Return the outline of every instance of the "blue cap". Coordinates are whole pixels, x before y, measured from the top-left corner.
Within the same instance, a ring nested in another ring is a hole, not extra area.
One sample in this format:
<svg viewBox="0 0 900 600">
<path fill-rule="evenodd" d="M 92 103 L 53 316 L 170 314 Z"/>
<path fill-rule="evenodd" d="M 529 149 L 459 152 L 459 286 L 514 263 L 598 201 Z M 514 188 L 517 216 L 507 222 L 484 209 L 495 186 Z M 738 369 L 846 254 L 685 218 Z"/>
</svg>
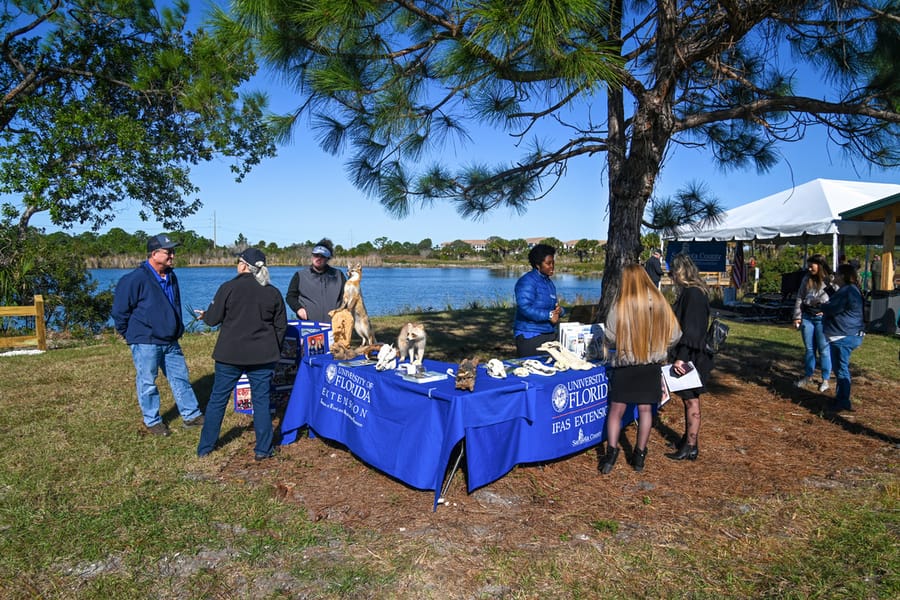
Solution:
<svg viewBox="0 0 900 600">
<path fill-rule="evenodd" d="M 147 244 L 147 251 L 150 253 L 160 249 L 172 249 L 179 245 L 178 243 L 173 241 L 165 234 L 159 234 L 148 239 Z"/>
</svg>

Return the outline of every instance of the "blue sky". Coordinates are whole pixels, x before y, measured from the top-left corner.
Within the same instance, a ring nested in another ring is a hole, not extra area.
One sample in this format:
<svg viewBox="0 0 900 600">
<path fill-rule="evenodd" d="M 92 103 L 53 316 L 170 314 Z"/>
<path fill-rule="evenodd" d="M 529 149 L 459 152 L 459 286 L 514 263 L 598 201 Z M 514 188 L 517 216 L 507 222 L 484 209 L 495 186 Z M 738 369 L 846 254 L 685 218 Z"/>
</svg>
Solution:
<svg viewBox="0 0 900 600">
<path fill-rule="evenodd" d="M 495 234 L 506 239 L 551 236 L 561 239 L 607 239 L 607 180 L 603 155 L 571 162 L 566 176 L 546 198 L 536 202 L 523 217 L 502 209 L 477 222 L 460 218 L 449 204 L 416 210 L 411 217 L 398 221 L 387 215 L 376 200 L 365 196 L 347 181 L 342 159 L 322 152 L 307 129 L 298 132 L 292 145 L 280 148 L 278 156 L 258 166 L 241 184 L 235 182 L 224 161 L 198 167 L 194 172 L 204 206 L 183 225 L 223 245 L 232 244 L 241 232 L 252 244 L 262 240 L 283 246 L 326 236 L 346 248 L 384 236 L 394 241 L 416 242 L 429 237 L 436 243 L 458 239 L 483 239 Z M 839 149 L 827 143 L 823 130 L 808 130 L 805 140 L 780 147 L 785 158 L 768 173 L 759 176 L 754 169 L 724 173 L 713 166 L 709 154 L 702 150 L 677 148 L 666 164 L 656 186 L 656 196 L 669 196 L 691 181 L 702 181 L 727 209 L 818 178 L 900 183 L 900 170 L 872 170 L 864 163 L 853 165 L 844 159 Z M 515 158 L 519 153 L 500 132 L 481 136 L 467 147 L 445 156 L 446 160 L 466 162 L 469 153 L 484 152 L 488 155 Z M 159 224 L 139 220 L 137 203 L 125 203 L 113 226 L 152 233 L 163 230 Z M 32 225 L 55 230 L 43 214 L 32 219 Z"/>
<path fill-rule="evenodd" d="M 235 182 L 226 161 L 219 161 L 193 169 L 203 207 L 183 225 L 223 245 L 232 244 L 241 233 L 252 243 L 263 241 L 285 245 L 328 237 L 346 248 L 384 236 L 393 241 L 418 242 L 427 237 L 436 243 L 458 239 L 482 239 L 495 235 L 508 239 L 552 236 L 562 240 L 608 238 L 607 183 L 604 154 L 570 161 L 566 175 L 546 197 L 534 203 L 523 217 L 502 208 L 477 221 L 462 219 L 448 203 L 415 210 L 413 215 L 400 221 L 389 216 L 373 198 L 369 198 L 349 183 L 343 165 L 345 157 L 328 155 L 319 148 L 307 126 L 297 130 L 292 144 L 280 148 L 278 156 L 256 167 L 241 184 Z M 762 176 L 751 169 L 724 173 L 713 166 L 710 154 L 701 149 L 670 148 L 670 155 L 656 184 L 656 197 L 669 196 L 692 181 L 704 182 L 726 209 L 744 204 L 817 178 L 900 183 L 900 169 L 884 170 L 871 168 L 862 161 L 852 165 L 837 146 L 828 143 L 824 129 L 809 128 L 803 141 L 780 146 L 784 159 Z M 463 164 L 476 160 L 513 162 L 522 154 L 508 135 L 499 131 L 478 130 L 469 144 L 445 150 L 441 162 Z M 272 75 L 260 74 L 251 87 L 268 91 L 273 112 L 291 111 L 298 102 Z M 140 221 L 136 202 L 124 202 L 112 227 L 156 233 L 163 230 L 158 223 Z M 32 224 L 54 232 L 55 228 L 43 213 L 32 218 Z M 603 98 L 596 99 L 598 107 L 606 106 Z M 69 231 L 77 233 L 85 228 L 76 227 Z"/>
</svg>

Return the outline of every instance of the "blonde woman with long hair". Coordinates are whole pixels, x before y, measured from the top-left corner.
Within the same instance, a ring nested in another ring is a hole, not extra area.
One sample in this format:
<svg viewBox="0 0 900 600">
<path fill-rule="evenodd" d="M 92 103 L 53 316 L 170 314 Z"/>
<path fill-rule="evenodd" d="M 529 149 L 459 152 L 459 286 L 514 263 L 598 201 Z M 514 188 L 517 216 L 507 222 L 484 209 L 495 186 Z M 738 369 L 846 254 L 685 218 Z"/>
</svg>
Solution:
<svg viewBox="0 0 900 600">
<path fill-rule="evenodd" d="M 706 352 L 705 341 L 710 310 L 708 298 L 708 289 L 692 259 L 687 254 L 677 254 L 672 261 L 672 277 L 678 292 L 673 309 L 683 333 L 682 337 L 672 351 L 673 371 L 683 375 L 686 371 L 686 363 L 691 362 L 697 370 L 702 383 L 706 382 L 713 365 L 712 356 Z M 706 390 L 702 387 L 675 392 L 683 400 L 685 420 L 685 431 L 674 453 L 665 455 L 674 460 L 696 460 L 698 456 L 698 440 L 701 420 L 700 395 Z"/>
<path fill-rule="evenodd" d="M 660 401 L 662 393 L 660 365 L 666 362 L 669 349 L 682 335 L 674 313 L 665 298 L 651 281 L 645 269 L 636 263 L 624 267 L 618 294 L 608 314 L 604 328 L 604 353 L 607 358 L 609 385 L 609 407 L 606 424 L 607 450 L 598 468 L 604 474 L 608 474 L 614 466 L 619 454 L 618 444 L 624 415 L 629 404 L 638 406 L 638 430 L 632 461 L 634 471 L 643 471 L 652 424 L 652 407 Z"/>
</svg>

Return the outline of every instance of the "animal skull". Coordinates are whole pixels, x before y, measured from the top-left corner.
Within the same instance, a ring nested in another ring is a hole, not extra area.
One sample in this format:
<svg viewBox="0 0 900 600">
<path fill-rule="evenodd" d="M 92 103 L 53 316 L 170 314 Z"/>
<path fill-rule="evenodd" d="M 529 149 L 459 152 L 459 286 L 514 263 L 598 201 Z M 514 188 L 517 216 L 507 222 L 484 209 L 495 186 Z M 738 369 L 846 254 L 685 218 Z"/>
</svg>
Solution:
<svg viewBox="0 0 900 600">
<path fill-rule="evenodd" d="M 500 360 L 495 358 L 489 360 L 486 365 L 487 372 L 491 377 L 496 378 L 506 378 L 507 376 L 506 368 Z"/>
</svg>

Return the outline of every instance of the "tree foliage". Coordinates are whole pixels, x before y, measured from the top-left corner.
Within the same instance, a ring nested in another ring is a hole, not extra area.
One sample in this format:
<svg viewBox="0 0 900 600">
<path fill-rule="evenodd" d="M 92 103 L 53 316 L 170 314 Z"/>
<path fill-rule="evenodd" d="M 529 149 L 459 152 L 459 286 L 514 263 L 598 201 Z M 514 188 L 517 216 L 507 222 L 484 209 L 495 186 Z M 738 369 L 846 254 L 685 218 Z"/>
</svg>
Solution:
<svg viewBox="0 0 900 600">
<path fill-rule="evenodd" d="M 5 2 L 0 18 L 3 33 L 0 45 L 0 143 L 0 192 L 21 199 L 20 229 L 23 233 L 32 214 L 47 210 L 53 223 L 66 227 L 78 222 L 98 228 L 113 218 L 122 201 L 133 201 L 143 219 L 153 217 L 169 228 L 179 228 L 182 219 L 198 210 L 199 200 L 191 198 L 198 190 L 190 181 L 191 167 L 219 156 L 234 158 L 232 169 L 238 179 L 263 158 L 275 153 L 270 132 L 264 125 L 264 98 L 256 93 L 240 98 L 237 90 L 256 70 L 255 58 L 246 41 L 223 40 L 201 30 L 187 31 L 187 1 L 177 0 L 160 9 L 150 0 L 12 0 Z"/>
<path fill-rule="evenodd" d="M 723 169 L 752 167 L 763 173 L 779 160 L 778 143 L 800 140 L 811 125 L 827 127 L 832 142 L 850 155 L 888 168 L 900 163 L 897 69 L 900 41 L 898 0 L 777 0 L 625 2 L 621 0 L 505 1 L 323 0 L 290 4 L 274 0 L 235 0 L 235 19 L 226 25 L 236 35 L 251 32 L 265 60 L 297 85 L 298 108 L 280 121 L 283 138 L 288 139 L 303 116 L 309 118 L 323 149 L 331 153 L 347 152 L 350 177 L 359 188 L 379 198 L 386 210 L 398 217 L 442 199 L 454 202 L 460 215 L 477 218 L 501 206 L 520 212 L 545 195 L 573 159 L 603 154 L 609 185 L 609 226 L 603 309 L 617 291 L 622 266 L 639 258 L 642 224 L 662 167 L 675 145 L 704 145 Z M 448 165 L 438 151 L 446 144 L 470 141 L 467 123 L 505 130 L 520 147 L 519 156 L 499 159 L 496 164 Z M 680 218 L 702 218 L 711 211 L 692 205 L 676 206 L 693 195 L 689 191 L 674 201 L 659 200 L 671 216 L 684 209 Z M 807 91 L 797 75 L 801 71 L 820 84 Z M 664 225 L 650 216 L 648 225 Z"/>
</svg>

